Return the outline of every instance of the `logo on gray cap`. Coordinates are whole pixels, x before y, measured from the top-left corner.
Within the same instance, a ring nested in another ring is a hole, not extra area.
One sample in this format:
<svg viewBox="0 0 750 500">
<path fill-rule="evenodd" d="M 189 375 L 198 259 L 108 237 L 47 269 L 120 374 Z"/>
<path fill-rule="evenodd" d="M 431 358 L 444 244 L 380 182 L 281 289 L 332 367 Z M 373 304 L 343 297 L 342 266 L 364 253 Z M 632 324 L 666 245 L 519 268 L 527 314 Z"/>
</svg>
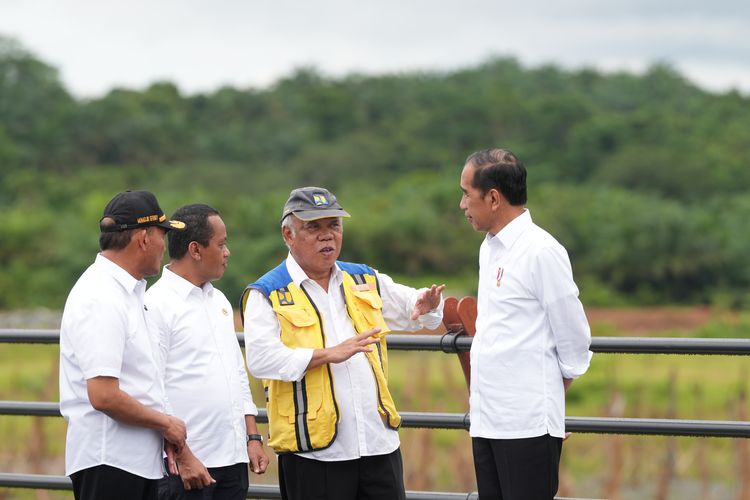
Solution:
<svg viewBox="0 0 750 500">
<path fill-rule="evenodd" d="M 293 214 L 300 219 L 304 221 L 308 221 L 331 217 L 351 217 L 340 205 L 337 201 L 335 196 L 325 188 L 315 187 L 304 187 L 295 189 L 291 192 L 289 197 L 284 206 L 281 219 L 282 222 L 288 215 Z"/>
</svg>

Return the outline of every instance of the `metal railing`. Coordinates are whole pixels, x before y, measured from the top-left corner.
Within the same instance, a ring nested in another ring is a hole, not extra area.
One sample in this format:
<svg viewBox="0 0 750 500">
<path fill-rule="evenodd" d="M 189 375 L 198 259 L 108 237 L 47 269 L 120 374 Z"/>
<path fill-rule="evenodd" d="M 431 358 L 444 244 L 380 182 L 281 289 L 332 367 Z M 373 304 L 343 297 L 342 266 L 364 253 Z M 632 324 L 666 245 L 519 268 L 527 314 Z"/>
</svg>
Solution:
<svg viewBox="0 0 750 500">
<path fill-rule="evenodd" d="M 750 355 L 750 339 L 704 338 L 610 337 L 593 337 L 590 350 L 599 353 L 656 354 L 732 355 Z M 447 353 L 469 352 L 473 338 L 462 333 L 449 332 L 441 335 L 409 334 L 392 334 L 387 337 L 388 348 L 394 350 L 440 351 Z M 0 329 L 0 343 L 55 344 L 59 343 L 59 331 L 44 329 L 29 330 L 17 329 Z M 244 335 L 238 332 L 237 336 L 239 344 L 244 347 Z"/>
<path fill-rule="evenodd" d="M 605 434 L 633 434 L 704 437 L 750 438 L 750 422 L 732 421 L 583 417 L 566 417 L 566 430 L 573 432 Z M 743 355 L 750 355 L 750 339 L 710 339 L 614 337 L 593 337 L 590 349 L 594 352 L 606 353 L 652 354 Z M 388 348 L 394 350 L 414 350 L 453 353 L 468 352 L 473 339 L 462 332 L 449 332 L 441 335 L 396 334 L 387 336 Z M 451 429 L 469 429 L 469 414 L 443 413 L 402 412 L 402 426 L 406 428 Z M 67 490 L 71 489 L 70 480 L 64 476 L 0 473 L 0 486 Z M 14 415 L 60 417 L 59 404 L 52 402 L 0 401 L 0 415 Z M 0 329 L 0 343 L 55 344 L 59 342 L 59 330 Z M 411 500 L 475 500 L 479 497 L 475 493 L 460 493 L 408 491 L 407 498 Z M 260 485 L 250 485 L 247 498 L 273 499 L 280 498 L 278 486 Z M 256 420 L 260 423 L 267 423 L 266 409 L 260 409 Z M 238 332 L 238 342 L 244 346 L 244 337 Z"/>
</svg>

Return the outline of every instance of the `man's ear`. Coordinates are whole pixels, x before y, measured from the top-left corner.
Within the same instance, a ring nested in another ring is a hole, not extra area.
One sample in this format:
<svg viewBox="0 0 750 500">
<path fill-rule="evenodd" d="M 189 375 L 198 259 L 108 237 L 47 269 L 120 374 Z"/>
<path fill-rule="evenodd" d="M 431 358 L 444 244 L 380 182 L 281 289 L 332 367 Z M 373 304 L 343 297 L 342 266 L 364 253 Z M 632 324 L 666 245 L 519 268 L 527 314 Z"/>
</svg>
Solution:
<svg viewBox="0 0 750 500">
<path fill-rule="evenodd" d="M 200 248 L 200 244 L 196 241 L 191 241 L 188 246 L 188 255 L 195 260 L 200 260 L 201 258 Z"/>
<path fill-rule="evenodd" d="M 287 245 L 292 239 L 292 230 L 287 226 L 282 226 L 281 229 L 282 236 L 284 240 Z"/>
<path fill-rule="evenodd" d="M 145 250 L 146 246 L 148 243 L 148 228 L 142 228 L 135 231 L 132 237 L 132 241 L 134 241 L 139 249 Z"/>
<path fill-rule="evenodd" d="M 498 208 L 502 205 L 505 200 L 502 194 L 498 190 L 493 188 L 489 190 L 488 194 L 491 199 L 491 207 L 494 209 Z"/>
</svg>

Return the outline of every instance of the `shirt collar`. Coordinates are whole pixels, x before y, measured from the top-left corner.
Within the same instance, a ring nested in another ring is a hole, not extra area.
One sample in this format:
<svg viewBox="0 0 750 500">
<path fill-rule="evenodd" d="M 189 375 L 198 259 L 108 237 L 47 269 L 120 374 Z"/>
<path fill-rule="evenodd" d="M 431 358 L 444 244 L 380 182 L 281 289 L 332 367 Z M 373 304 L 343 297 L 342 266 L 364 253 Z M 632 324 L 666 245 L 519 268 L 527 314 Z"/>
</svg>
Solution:
<svg viewBox="0 0 750 500">
<path fill-rule="evenodd" d="M 287 269 L 294 283 L 297 287 L 301 287 L 302 282 L 306 280 L 312 280 L 309 277 L 296 261 L 293 256 L 289 253 L 286 261 Z M 331 275 L 331 284 L 337 284 L 342 282 L 342 274 L 337 262 Z"/>
<path fill-rule="evenodd" d="M 146 281 L 143 279 L 139 280 L 134 277 L 124 269 L 114 262 L 99 253 L 96 257 L 95 261 L 95 265 L 118 281 L 128 293 L 135 293 L 139 285 L 145 290 Z"/>
<path fill-rule="evenodd" d="M 213 287 L 210 282 L 206 283 L 201 287 L 197 287 L 192 283 L 181 276 L 171 271 L 167 264 L 163 269 L 161 280 L 165 280 L 166 284 L 179 296 L 185 300 L 192 293 L 198 292 L 201 295 L 206 295 L 211 296 L 213 293 Z"/>
<path fill-rule="evenodd" d="M 526 207 L 523 212 L 504 227 L 494 236 L 487 232 L 486 239 L 490 244 L 499 243 L 506 249 L 511 248 L 520 235 L 532 224 L 532 220 L 530 212 Z"/>
</svg>

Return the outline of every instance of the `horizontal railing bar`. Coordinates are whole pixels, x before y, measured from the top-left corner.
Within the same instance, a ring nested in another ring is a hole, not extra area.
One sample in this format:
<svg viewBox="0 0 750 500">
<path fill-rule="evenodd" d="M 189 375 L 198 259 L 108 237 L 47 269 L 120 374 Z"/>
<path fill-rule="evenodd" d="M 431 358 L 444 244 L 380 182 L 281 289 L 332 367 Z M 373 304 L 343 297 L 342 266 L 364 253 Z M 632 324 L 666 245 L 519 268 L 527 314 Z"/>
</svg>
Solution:
<svg viewBox="0 0 750 500">
<path fill-rule="evenodd" d="M 590 349 L 595 352 L 604 353 L 660 354 L 684 354 L 707 355 L 750 355 L 750 339 L 724 338 L 676 338 L 636 337 L 632 338 L 622 337 L 593 337 Z"/>
<path fill-rule="evenodd" d="M 47 329 L 0 329 L 0 343 L 17 343 L 40 344 L 55 344 L 59 343 L 59 330 Z"/>
<path fill-rule="evenodd" d="M 750 422 L 737 421 L 659 419 L 625 418 L 591 417 L 566 417 L 566 431 L 573 432 L 604 434 L 624 434 L 698 437 L 750 438 Z"/>
<path fill-rule="evenodd" d="M 630 434 L 680 436 L 750 438 L 750 422 L 734 421 L 655 419 L 589 417 L 566 417 L 566 430 L 572 432 L 607 434 Z M 452 429 L 469 429 L 470 422 L 468 414 L 449 413 L 401 412 L 403 428 Z M 59 405 L 53 402 L 0 401 L 0 415 L 55 416 L 60 416 Z M 265 408 L 260 408 L 256 420 L 260 423 L 267 423 L 267 414 Z"/>
<path fill-rule="evenodd" d="M 71 481 L 67 476 L 15 473 L 0 473 L 0 487 L 54 490 L 73 490 Z M 478 495 L 475 491 L 470 493 L 456 492 L 409 491 L 405 492 L 407 500 L 478 500 Z M 281 497 L 278 485 L 259 485 L 250 484 L 246 498 L 267 499 L 280 499 Z M 586 500 L 560 497 L 555 497 L 555 500 Z"/>
<path fill-rule="evenodd" d="M 53 490 L 72 490 L 72 485 L 71 480 L 66 476 L 34 474 L 8 473 L 0 472 L 0 486 L 7 487 L 40 489 Z"/>
<path fill-rule="evenodd" d="M 73 490 L 71 481 L 67 476 L 8 473 L 0 473 L 0 486 L 9 487 L 54 490 Z M 462 493 L 415 491 L 407 491 L 407 499 L 414 500 L 466 500 L 479 498 L 476 493 Z M 272 499 L 281 499 L 278 485 L 253 485 L 248 488 L 247 498 Z"/>
<path fill-rule="evenodd" d="M 594 352 L 605 353 L 658 354 L 731 355 L 750 355 L 750 339 L 724 338 L 709 338 L 629 337 L 593 337 L 590 349 Z M 439 351 L 451 353 L 470 351 L 472 338 L 464 334 L 447 333 L 443 335 L 429 334 L 401 334 L 397 333 L 387 336 L 388 347 L 393 350 Z M 59 342 L 59 330 L 0 329 L 0 343 L 30 343 L 53 344 Z M 244 347 L 244 339 L 242 333 L 237 333 L 238 342 Z"/>
<path fill-rule="evenodd" d="M 41 416 L 48 417 L 60 417 L 61 415 L 58 402 L 38 402 L 16 401 L 0 401 L 0 415 L 7 415 Z"/>
</svg>

